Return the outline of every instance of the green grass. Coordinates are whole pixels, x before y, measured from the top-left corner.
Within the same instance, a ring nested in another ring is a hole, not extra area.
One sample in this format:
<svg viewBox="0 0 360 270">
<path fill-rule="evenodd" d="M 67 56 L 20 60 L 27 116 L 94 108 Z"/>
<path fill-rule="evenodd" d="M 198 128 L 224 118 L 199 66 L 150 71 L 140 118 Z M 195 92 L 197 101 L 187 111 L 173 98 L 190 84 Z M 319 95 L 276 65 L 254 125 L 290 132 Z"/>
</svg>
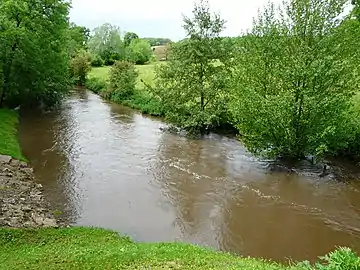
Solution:
<svg viewBox="0 0 360 270">
<path fill-rule="evenodd" d="M 0 109 L 0 155 L 8 155 L 21 160 L 25 160 L 21 152 L 20 146 L 17 137 L 18 114 L 16 112 L 6 109 Z"/>
<path fill-rule="evenodd" d="M 246 269 L 290 269 L 280 265 L 256 259 L 238 257 L 233 255 L 217 252 L 187 244 L 177 243 L 135 243 L 126 237 L 120 237 L 117 233 L 102 229 L 74 227 L 75 228 L 49 229 L 0 229 L 0 269 L 121 269 Z"/>
</svg>

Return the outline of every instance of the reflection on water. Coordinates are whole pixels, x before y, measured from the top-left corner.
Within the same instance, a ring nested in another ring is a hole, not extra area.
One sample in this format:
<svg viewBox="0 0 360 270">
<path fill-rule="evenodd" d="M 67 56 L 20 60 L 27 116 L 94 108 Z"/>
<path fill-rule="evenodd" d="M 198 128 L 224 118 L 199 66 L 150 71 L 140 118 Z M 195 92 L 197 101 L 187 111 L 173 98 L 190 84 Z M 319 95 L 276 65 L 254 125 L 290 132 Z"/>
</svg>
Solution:
<svg viewBox="0 0 360 270">
<path fill-rule="evenodd" d="M 99 226 L 117 230 L 141 241 L 185 241 L 241 254 L 283 260 L 291 256 L 294 260 L 314 259 L 338 246 L 347 245 L 360 252 L 360 202 L 359 185 L 357 181 L 339 182 L 329 177 L 319 178 L 314 174 L 292 174 L 268 171 L 267 164 L 253 157 L 235 140 L 216 135 L 210 135 L 202 140 L 193 140 L 159 131 L 164 124 L 160 120 L 148 118 L 120 105 L 108 104 L 92 93 L 78 89 L 57 110 L 41 116 L 34 113 L 23 113 L 21 121 L 20 134 L 23 151 L 33 165 L 39 182 L 44 185 L 46 197 L 52 202 L 53 208 L 64 212 L 64 219 L 73 224 Z"/>
</svg>

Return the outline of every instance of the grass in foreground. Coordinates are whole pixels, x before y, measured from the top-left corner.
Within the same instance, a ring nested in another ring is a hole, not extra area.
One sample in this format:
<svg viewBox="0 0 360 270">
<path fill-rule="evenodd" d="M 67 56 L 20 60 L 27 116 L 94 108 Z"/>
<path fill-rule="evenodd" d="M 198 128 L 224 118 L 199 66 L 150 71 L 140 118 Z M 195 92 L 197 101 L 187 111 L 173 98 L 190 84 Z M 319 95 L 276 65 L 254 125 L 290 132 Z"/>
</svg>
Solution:
<svg viewBox="0 0 360 270">
<path fill-rule="evenodd" d="M 237 257 L 229 254 L 216 252 L 187 244 L 175 243 L 135 243 L 126 237 L 120 237 L 117 233 L 101 229 L 83 228 L 76 228 L 24 230 L 14 229 L 0 229 L 0 269 L 118 269 L 242 269 L 246 270 L 261 269 L 290 269 L 280 265 L 255 259 Z M 293 267 L 292 269 L 300 269 Z"/>
<path fill-rule="evenodd" d="M 16 112 L 6 109 L 0 109 L 0 155 L 8 155 L 21 160 L 25 160 L 21 152 L 20 146 L 17 137 L 18 114 Z"/>
</svg>

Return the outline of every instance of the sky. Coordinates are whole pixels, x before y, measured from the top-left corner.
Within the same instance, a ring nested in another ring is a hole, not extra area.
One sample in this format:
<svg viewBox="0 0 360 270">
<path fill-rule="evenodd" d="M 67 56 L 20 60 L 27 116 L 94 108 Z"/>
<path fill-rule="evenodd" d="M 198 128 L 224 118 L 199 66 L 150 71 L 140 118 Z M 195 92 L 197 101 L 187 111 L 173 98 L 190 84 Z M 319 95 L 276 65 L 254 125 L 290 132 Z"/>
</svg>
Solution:
<svg viewBox="0 0 360 270">
<path fill-rule="evenodd" d="M 92 30 L 96 27 L 105 23 L 110 23 L 119 26 L 123 32 L 135 32 L 141 37 L 160 37 L 169 38 L 175 41 L 180 40 L 186 36 L 182 27 L 182 14 L 190 16 L 194 5 L 194 0 L 93 0 L 72 0 L 72 8 L 70 14 L 71 21 L 79 25 L 88 27 Z M 219 12 L 226 21 L 226 29 L 223 34 L 227 36 L 238 36 L 242 31 L 251 27 L 253 17 L 257 15 L 257 10 L 267 4 L 269 0 L 209 0 L 210 6 L 212 12 Z M 280 0 L 273 0 L 277 2 Z"/>
</svg>

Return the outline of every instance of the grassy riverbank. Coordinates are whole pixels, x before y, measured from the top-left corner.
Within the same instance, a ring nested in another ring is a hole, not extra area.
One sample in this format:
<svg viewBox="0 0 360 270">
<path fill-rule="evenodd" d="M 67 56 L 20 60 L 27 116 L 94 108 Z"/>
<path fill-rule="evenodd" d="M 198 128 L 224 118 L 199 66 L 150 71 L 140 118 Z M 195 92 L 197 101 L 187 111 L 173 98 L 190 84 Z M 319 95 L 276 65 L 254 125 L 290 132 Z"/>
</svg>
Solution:
<svg viewBox="0 0 360 270">
<path fill-rule="evenodd" d="M 245 270 L 264 269 L 280 270 L 285 269 L 321 269 L 316 267 L 306 268 L 299 265 L 287 266 L 252 258 L 245 258 L 223 253 L 217 252 L 191 245 L 179 243 L 135 243 L 126 237 L 121 237 L 115 232 L 102 229 L 84 228 L 45 229 L 29 230 L 21 229 L 0 229 L 0 269 L 120 269 L 241 269 Z M 339 268 L 322 268 L 325 269 L 359 269 L 358 258 L 354 257 L 349 268 L 343 263 L 338 264 Z M 343 257 L 349 263 L 349 258 Z"/>
<path fill-rule="evenodd" d="M 163 116 L 164 114 L 161 104 L 159 103 L 157 99 L 153 98 L 146 88 L 142 81 L 151 86 L 153 86 L 154 79 L 155 75 L 155 67 L 156 63 L 145 65 L 137 65 L 136 68 L 139 74 L 136 87 L 136 92 L 130 98 L 121 101 L 121 104 L 125 105 L 138 110 L 145 114 L 149 114 L 155 116 Z M 108 80 L 108 74 L 111 67 L 105 66 L 104 67 L 94 68 L 92 70 L 88 76 L 88 79 L 86 83 L 86 87 L 90 90 L 100 95 L 103 95 L 107 88 Z"/>
<path fill-rule="evenodd" d="M 0 109 L 0 155 L 8 155 L 21 160 L 25 160 L 21 152 L 20 146 L 17 137 L 18 114 L 16 112 L 6 109 Z"/>
</svg>

